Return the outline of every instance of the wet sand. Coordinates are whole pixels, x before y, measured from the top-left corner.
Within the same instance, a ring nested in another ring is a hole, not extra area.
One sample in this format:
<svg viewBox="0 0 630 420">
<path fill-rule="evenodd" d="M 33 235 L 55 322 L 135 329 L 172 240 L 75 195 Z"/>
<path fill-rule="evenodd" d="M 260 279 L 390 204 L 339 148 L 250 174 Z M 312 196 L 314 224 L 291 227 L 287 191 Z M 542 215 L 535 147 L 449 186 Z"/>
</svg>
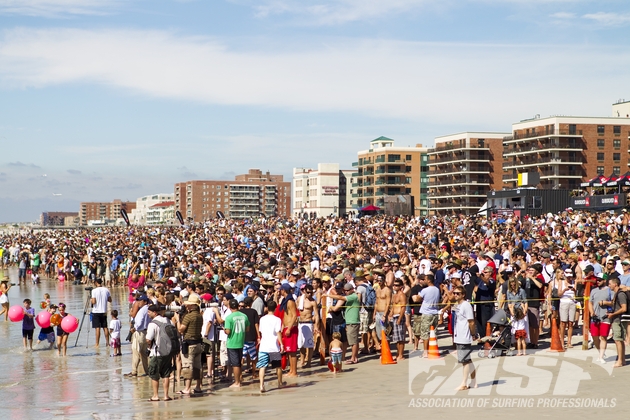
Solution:
<svg viewBox="0 0 630 420">
<path fill-rule="evenodd" d="M 626 397 L 630 368 L 613 369 L 615 346 L 609 342 L 606 366 L 595 363 L 596 353 L 592 350 L 582 351 L 579 345 L 563 354 L 550 353 L 543 349 L 526 357 L 480 359 L 475 351 L 473 359 L 478 368 L 478 389 L 458 392 L 454 391 L 461 381 L 461 369 L 452 354 L 436 361 L 421 360 L 417 356 L 394 365 L 380 365 L 377 355 L 365 356 L 358 365 L 344 365 L 344 371 L 335 377 L 326 367 L 315 366 L 295 379 L 285 379 L 288 387 L 277 391 L 275 375 L 268 376 L 267 393 L 261 396 L 257 384 L 247 380 L 241 390 L 228 389 L 227 384 L 211 387 L 205 384 L 203 396 L 175 397 L 173 401 L 148 402 L 151 392 L 149 378 L 127 379 L 121 375 L 130 371 L 131 353 L 129 344 L 124 341 L 128 329 L 127 318 L 128 310 L 126 288 L 112 289 L 113 308 L 121 310 L 123 357 L 109 357 L 109 350 L 101 340 L 100 349 L 94 349 L 94 332 L 84 324 L 78 345 L 74 348 L 77 332 L 70 335 L 68 357 L 58 357 L 55 351 L 38 349 L 32 352 L 23 352 L 21 340 L 21 323 L 0 322 L 0 398 L 0 419 L 41 419 L 52 418 L 85 419 L 258 418 L 319 418 L 323 416 L 342 418 L 408 418 L 430 415 L 438 418 L 465 415 L 469 418 L 495 417 L 525 419 L 533 416 L 587 418 L 607 416 L 630 417 L 630 403 Z M 14 286 L 9 293 L 11 305 L 20 304 L 25 297 L 32 299 L 37 312 L 44 293 L 49 292 L 54 303 L 65 302 L 69 313 L 81 319 L 87 293 L 82 286 L 60 285 L 55 281 L 43 279 L 42 284 Z M 567 408 L 567 404 L 583 403 L 585 399 L 601 408 Z M 441 334 L 440 349 L 447 349 L 451 339 Z M 565 408 L 549 408 L 544 404 L 565 404 Z M 11 281 L 16 282 L 15 272 L 11 271 Z"/>
</svg>

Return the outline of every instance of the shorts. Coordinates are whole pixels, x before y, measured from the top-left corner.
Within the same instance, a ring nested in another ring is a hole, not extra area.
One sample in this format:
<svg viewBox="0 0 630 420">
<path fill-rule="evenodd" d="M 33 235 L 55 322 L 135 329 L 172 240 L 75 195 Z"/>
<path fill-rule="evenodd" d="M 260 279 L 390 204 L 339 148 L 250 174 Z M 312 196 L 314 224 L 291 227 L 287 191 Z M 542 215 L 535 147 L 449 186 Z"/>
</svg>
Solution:
<svg viewBox="0 0 630 420">
<path fill-rule="evenodd" d="M 93 313 L 91 314 L 92 324 L 92 328 L 107 328 L 107 314 L 103 313 Z"/>
<path fill-rule="evenodd" d="M 227 348 L 227 353 L 229 366 L 236 367 L 241 367 L 241 365 L 243 354 L 243 349 L 241 348 L 235 349 Z"/>
<path fill-rule="evenodd" d="M 53 343 L 55 342 L 55 336 L 54 332 L 48 333 L 42 333 L 40 332 L 38 336 L 38 340 L 42 342 L 45 341 L 47 341 L 52 344 Z"/>
<path fill-rule="evenodd" d="M 385 313 L 383 312 L 376 312 L 375 315 L 375 331 L 379 340 L 381 339 L 383 330 L 386 330 L 387 326 L 387 321 L 385 318 Z"/>
<path fill-rule="evenodd" d="M 600 322 L 596 323 L 591 321 L 590 326 L 590 332 L 593 337 L 602 337 L 605 339 L 607 339 L 611 326 L 611 324 L 609 323 Z"/>
<path fill-rule="evenodd" d="M 267 352 L 259 352 L 256 367 L 258 369 L 269 367 L 274 368 L 281 368 L 281 364 L 282 357 L 279 352 L 265 353 Z"/>
<path fill-rule="evenodd" d="M 525 339 L 527 336 L 527 331 L 525 330 L 516 330 L 515 333 L 515 338 L 518 339 Z"/>
<path fill-rule="evenodd" d="M 219 348 L 216 344 L 216 342 L 207 339 L 203 339 L 204 349 L 204 354 L 205 352 L 207 356 L 210 356 L 214 350 L 219 350 Z"/>
<path fill-rule="evenodd" d="M 121 348 L 121 342 L 119 337 L 115 338 L 111 338 L 110 341 L 110 347 L 114 348 L 115 349 Z"/>
<path fill-rule="evenodd" d="M 359 332 L 360 324 L 347 324 L 346 327 L 346 332 L 348 343 L 349 346 L 358 345 L 360 341 L 360 336 Z"/>
<path fill-rule="evenodd" d="M 223 367 L 227 366 L 228 358 L 227 352 L 226 341 L 220 341 L 220 346 L 219 357 L 220 365 Z"/>
<path fill-rule="evenodd" d="M 22 336 L 23 338 L 27 338 L 28 340 L 32 340 L 33 338 L 34 330 L 27 330 L 23 329 L 22 332 Z"/>
<path fill-rule="evenodd" d="M 423 340 L 428 340 L 430 335 L 431 325 L 436 329 L 438 324 L 439 318 L 439 314 L 421 314 L 421 324 L 420 333 L 421 331 L 420 338 Z"/>
<path fill-rule="evenodd" d="M 407 329 L 405 323 L 403 322 L 399 324 L 398 321 L 401 316 L 395 316 L 391 322 L 392 327 L 391 342 L 397 343 L 404 342 Z"/>
<path fill-rule="evenodd" d="M 331 322 L 331 334 L 330 334 L 332 337 L 332 333 L 336 332 L 340 333 L 341 337 L 340 336 L 340 341 L 344 343 L 347 343 L 347 339 L 346 324 L 332 324 Z"/>
<path fill-rule="evenodd" d="M 314 348 L 313 331 L 313 323 L 298 323 L 298 348 L 305 348 L 310 349 Z"/>
<path fill-rule="evenodd" d="M 616 341 L 625 341 L 626 331 L 625 325 L 624 327 L 621 322 L 615 322 L 612 324 L 613 336 L 613 340 Z"/>
<path fill-rule="evenodd" d="M 341 364 L 342 362 L 343 353 L 341 351 L 333 353 L 333 352 L 330 353 L 331 359 L 332 364 Z"/>
<path fill-rule="evenodd" d="M 160 379 L 168 378 L 172 371 L 172 357 L 166 356 L 155 356 L 149 358 L 148 365 L 148 375 L 152 380 L 157 381 Z"/>
<path fill-rule="evenodd" d="M 256 342 L 245 342 L 244 344 L 243 351 L 242 353 L 243 357 L 249 356 L 251 360 L 256 360 L 257 355 Z"/>
<path fill-rule="evenodd" d="M 576 312 L 576 307 L 574 302 L 560 302 L 559 311 L 560 322 L 572 322 L 575 320 Z"/>
<path fill-rule="evenodd" d="M 413 314 L 412 319 L 412 327 L 414 335 L 414 336 L 419 337 L 421 336 L 421 323 L 422 315 Z"/>
<path fill-rule="evenodd" d="M 188 350 L 188 355 L 186 356 L 182 353 L 181 359 L 182 363 L 182 375 L 184 379 L 201 379 L 201 372 L 202 366 L 201 357 L 203 346 L 200 342 L 199 344 L 190 344 Z"/>
<path fill-rule="evenodd" d="M 465 364 L 471 363 L 472 362 L 471 355 L 473 351 L 472 349 L 472 345 L 470 344 L 456 344 L 458 363 Z"/>
<path fill-rule="evenodd" d="M 294 353 L 298 351 L 298 326 L 294 326 L 289 328 L 284 328 L 282 330 L 282 340 L 286 353 Z M 290 335 L 287 337 L 285 333 L 287 329 L 291 330 L 290 331 Z"/>
<path fill-rule="evenodd" d="M 360 323 L 359 334 L 361 335 L 369 333 L 370 329 L 369 327 L 371 322 L 372 316 L 372 311 L 367 311 L 367 310 L 363 312 L 360 312 Z"/>
<path fill-rule="evenodd" d="M 528 313 L 527 313 L 529 325 L 531 329 L 535 330 L 539 330 L 540 317 L 539 314 L 539 308 L 528 307 Z"/>
</svg>

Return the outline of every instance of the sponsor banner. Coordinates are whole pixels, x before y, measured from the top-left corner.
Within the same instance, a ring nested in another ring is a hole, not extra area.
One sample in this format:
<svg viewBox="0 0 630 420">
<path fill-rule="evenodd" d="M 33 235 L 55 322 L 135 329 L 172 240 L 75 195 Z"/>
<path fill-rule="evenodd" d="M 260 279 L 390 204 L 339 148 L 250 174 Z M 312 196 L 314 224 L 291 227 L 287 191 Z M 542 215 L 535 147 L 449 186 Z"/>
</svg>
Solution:
<svg viewBox="0 0 630 420">
<path fill-rule="evenodd" d="M 575 209 L 587 209 L 610 208 L 617 208 L 624 207 L 626 202 L 626 194 L 611 194 L 607 195 L 597 195 L 581 197 L 571 197 L 571 207 Z"/>
</svg>

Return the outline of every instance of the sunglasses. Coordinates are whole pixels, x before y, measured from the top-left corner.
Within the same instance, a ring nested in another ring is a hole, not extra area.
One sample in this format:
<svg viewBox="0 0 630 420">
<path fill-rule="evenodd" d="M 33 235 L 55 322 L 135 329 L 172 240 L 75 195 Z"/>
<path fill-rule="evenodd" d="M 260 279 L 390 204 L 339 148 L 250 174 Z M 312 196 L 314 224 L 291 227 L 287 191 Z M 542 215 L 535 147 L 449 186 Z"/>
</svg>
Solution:
<svg viewBox="0 0 630 420">
<path fill-rule="evenodd" d="M 460 292 L 453 292 L 454 295 L 462 295 L 462 293 Z"/>
</svg>

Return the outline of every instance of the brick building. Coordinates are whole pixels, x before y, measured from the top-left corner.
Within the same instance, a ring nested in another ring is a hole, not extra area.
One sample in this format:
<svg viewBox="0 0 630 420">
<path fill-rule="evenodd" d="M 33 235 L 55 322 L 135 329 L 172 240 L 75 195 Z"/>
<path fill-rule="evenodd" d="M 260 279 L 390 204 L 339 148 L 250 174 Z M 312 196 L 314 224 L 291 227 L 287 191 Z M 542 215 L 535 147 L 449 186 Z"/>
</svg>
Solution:
<svg viewBox="0 0 630 420">
<path fill-rule="evenodd" d="M 358 169 L 351 176 L 357 180 L 352 185 L 353 208 L 362 208 L 369 205 L 383 207 L 385 203 L 384 196 L 410 195 L 413 203 L 413 213 L 417 216 L 427 214 L 428 203 L 427 198 L 428 170 L 427 165 L 427 149 L 419 145 L 412 147 L 396 147 L 392 139 L 385 137 L 380 137 L 371 141 L 369 149 L 358 152 L 358 161 L 352 164 Z"/>
<path fill-rule="evenodd" d="M 502 176 L 503 172 L 502 168 L 503 140 L 507 133 L 466 132 L 435 138 L 435 147 L 428 150 L 429 205 L 431 214 L 440 214 L 459 213 L 468 215 L 477 213 L 486 201 L 486 195 L 491 189 L 500 190 L 503 184 Z"/>
<path fill-rule="evenodd" d="M 306 213 L 312 217 L 326 217 L 332 214 L 336 216 L 342 216 L 352 209 L 351 185 L 353 181 L 352 174 L 355 170 L 339 170 L 339 163 L 319 163 L 317 169 L 305 168 L 294 168 L 293 173 L 292 207 L 294 216 L 302 217 Z"/>
<path fill-rule="evenodd" d="M 503 167 L 505 172 L 503 178 L 506 188 L 516 188 L 519 173 L 539 172 L 540 178 L 539 188 L 548 189 L 569 189 L 578 188 L 581 182 L 594 178 L 598 174 L 609 176 L 613 174 L 619 175 L 628 172 L 630 143 L 630 118 L 618 117 L 558 117 L 528 119 L 512 125 L 512 135 L 505 137 L 503 141 Z"/>
<path fill-rule="evenodd" d="M 121 218 L 120 212 L 122 208 L 129 214 L 136 206 L 136 202 L 124 202 L 119 199 L 116 199 L 111 202 L 82 202 L 80 205 L 79 220 L 81 226 L 87 226 L 89 221 L 100 220 L 98 221 L 111 220 L 115 220 Z"/>
<path fill-rule="evenodd" d="M 217 211 L 221 211 L 227 218 L 241 219 L 258 217 L 262 214 L 268 217 L 276 216 L 290 217 L 291 211 L 291 182 L 285 182 L 282 175 L 273 175 L 268 172 L 264 173 L 258 169 L 250 169 L 247 174 L 237 175 L 233 181 L 205 180 L 198 180 L 176 183 L 174 188 L 175 200 L 175 211 L 180 211 L 185 218 L 192 218 L 193 221 L 197 222 L 216 217 Z"/>
</svg>

